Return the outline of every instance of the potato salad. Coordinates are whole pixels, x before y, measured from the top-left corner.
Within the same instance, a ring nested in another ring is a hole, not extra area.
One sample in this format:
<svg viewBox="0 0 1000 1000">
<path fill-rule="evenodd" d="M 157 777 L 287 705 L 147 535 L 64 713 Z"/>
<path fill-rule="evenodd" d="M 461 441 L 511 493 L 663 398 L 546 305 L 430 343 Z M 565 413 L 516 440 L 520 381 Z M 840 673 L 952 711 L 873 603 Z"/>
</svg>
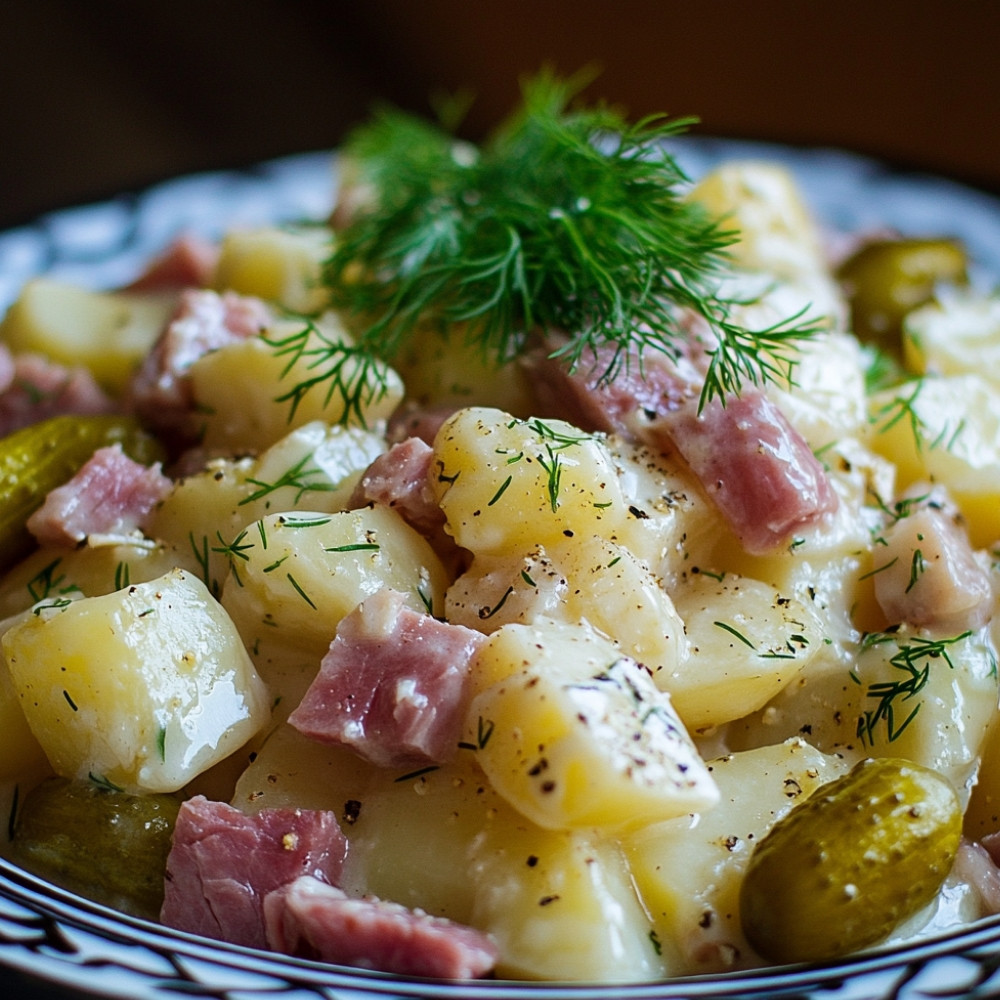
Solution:
<svg viewBox="0 0 1000 1000">
<path fill-rule="evenodd" d="M 587 229 L 597 195 L 545 210 L 591 270 L 521 271 L 518 313 L 484 284 L 528 244 L 516 218 L 455 283 L 465 297 L 442 305 L 408 281 L 421 268 L 442 287 L 446 268 L 422 241 L 394 273 L 364 255 L 361 232 L 393 198 L 393 179 L 367 167 L 363 142 L 342 158 L 339 200 L 326 221 L 230 232 L 218 243 L 183 234 L 125 288 L 88 289 L 43 276 L 29 281 L 0 324 L 0 643 L 0 790 L 5 858 L 62 886 L 134 915 L 223 941 L 410 976 L 633 982 L 835 958 L 928 935 L 1000 911 L 1000 745 L 997 594 L 1000 583 L 1000 300 L 969 283 L 964 249 L 944 234 L 825 233 L 787 171 L 774 163 L 734 161 L 676 187 L 678 212 L 692 212 L 688 233 L 724 261 L 705 281 L 676 264 L 635 277 L 598 260 Z M 574 313 L 530 299 L 548 281 L 564 300 L 592 301 L 604 289 L 653 290 L 643 313 L 599 318 L 584 342 Z M 454 143 L 447 154 L 464 170 L 476 151 Z M 638 225 L 614 235 L 620 247 L 643 237 Z M 623 220 L 607 206 L 601 226 Z"/>
</svg>

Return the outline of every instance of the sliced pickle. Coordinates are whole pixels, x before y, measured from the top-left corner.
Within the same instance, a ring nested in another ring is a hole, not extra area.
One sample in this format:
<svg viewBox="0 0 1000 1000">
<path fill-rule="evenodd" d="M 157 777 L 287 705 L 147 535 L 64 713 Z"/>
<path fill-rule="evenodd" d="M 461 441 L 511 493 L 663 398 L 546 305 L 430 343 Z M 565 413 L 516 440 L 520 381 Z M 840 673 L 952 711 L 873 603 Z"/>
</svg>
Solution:
<svg viewBox="0 0 1000 1000">
<path fill-rule="evenodd" d="M 907 761 L 887 758 L 863 760 L 846 775 L 826 784 L 777 822 L 752 855 L 741 890 L 740 913 L 744 934 L 760 955 L 779 964 L 837 958 L 880 942 L 902 921 L 932 901 L 949 872 L 960 844 L 962 817 L 958 797 L 950 783 L 937 772 Z"/>
<path fill-rule="evenodd" d="M 104 783 L 50 778 L 30 791 L 17 812 L 10 852 L 11 860 L 28 870 L 68 890 L 127 913 L 152 920 L 158 919 L 163 897 L 163 878 L 180 800 L 168 794 L 130 795 Z"/>
<path fill-rule="evenodd" d="M 900 353 L 903 319 L 912 310 L 931 301 L 938 285 L 967 283 L 967 255 L 962 245 L 953 239 L 909 239 L 877 240 L 867 243 L 840 266 L 837 276 L 843 285 L 850 304 L 853 332 L 863 342 L 872 343 L 896 356 Z"/>
</svg>

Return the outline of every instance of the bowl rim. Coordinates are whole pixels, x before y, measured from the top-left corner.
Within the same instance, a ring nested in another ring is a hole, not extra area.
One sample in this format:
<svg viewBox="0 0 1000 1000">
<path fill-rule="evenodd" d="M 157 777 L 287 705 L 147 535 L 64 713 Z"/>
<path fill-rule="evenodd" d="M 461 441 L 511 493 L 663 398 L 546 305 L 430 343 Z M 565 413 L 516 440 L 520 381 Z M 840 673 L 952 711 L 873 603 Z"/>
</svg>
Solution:
<svg viewBox="0 0 1000 1000">
<path fill-rule="evenodd" d="M 548 982 L 538 983 L 504 979 L 469 981 L 424 980 L 297 958 L 213 940 L 122 913 L 49 883 L 0 857 L 0 963 L 37 975 L 40 961 L 51 978 L 69 986 L 81 986 L 72 929 L 83 931 L 134 952 L 137 948 L 166 959 L 177 975 L 173 982 L 161 971 L 152 976 L 152 983 L 165 995 L 196 995 L 176 959 L 203 962 L 221 972 L 255 973 L 275 978 L 296 989 L 350 988 L 360 996 L 447 1000 L 669 1000 L 766 996 L 831 991 L 850 981 L 872 980 L 881 983 L 887 972 L 893 988 L 883 995 L 899 997 L 903 988 L 936 961 L 960 958 L 970 963 L 962 989 L 981 984 L 1000 966 L 1000 914 L 914 941 L 876 948 L 838 960 L 628 983 Z M 22 905 L 24 912 L 4 912 L 3 900 Z M 5 921 L 21 931 L 13 934 Z"/>
</svg>

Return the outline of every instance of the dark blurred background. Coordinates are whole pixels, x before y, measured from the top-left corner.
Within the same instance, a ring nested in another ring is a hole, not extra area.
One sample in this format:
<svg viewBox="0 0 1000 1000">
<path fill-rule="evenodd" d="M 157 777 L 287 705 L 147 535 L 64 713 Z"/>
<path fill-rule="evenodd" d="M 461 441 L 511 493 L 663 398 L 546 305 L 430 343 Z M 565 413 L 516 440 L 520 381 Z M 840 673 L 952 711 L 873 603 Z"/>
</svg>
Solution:
<svg viewBox="0 0 1000 1000">
<path fill-rule="evenodd" d="M 23 221 L 45 210 L 141 187 L 176 173 L 247 164 L 287 153 L 333 147 L 378 97 L 426 113 L 433 92 L 469 86 L 478 96 L 465 126 L 475 139 L 509 109 L 517 95 L 517 77 L 549 62 L 565 74 L 594 63 L 604 70 L 590 93 L 620 104 L 634 116 L 653 111 L 701 117 L 700 133 L 839 146 L 879 156 L 901 167 L 945 173 L 989 190 L 1000 191 L 1000 73 L 1000 4 L 989 0 L 884 0 L 825 2 L 818 0 L 705 0 L 682 3 L 663 0 L 256 0 L 0 0 L 0 227 Z"/>
</svg>

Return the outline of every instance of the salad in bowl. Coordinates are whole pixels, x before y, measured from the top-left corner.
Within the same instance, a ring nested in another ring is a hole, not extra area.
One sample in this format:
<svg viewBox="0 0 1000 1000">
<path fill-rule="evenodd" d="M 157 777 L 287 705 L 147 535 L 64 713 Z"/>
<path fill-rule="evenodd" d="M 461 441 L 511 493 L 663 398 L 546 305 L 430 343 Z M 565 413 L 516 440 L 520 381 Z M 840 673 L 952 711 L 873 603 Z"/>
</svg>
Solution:
<svg viewBox="0 0 1000 1000">
<path fill-rule="evenodd" d="M 671 150 L 689 121 L 627 121 L 614 110 L 575 104 L 573 85 L 543 74 L 525 85 L 523 105 L 480 147 L 405 114 L 383 110 L 339 152 L 337 202 L 318 220 L 231 230 L 216 240 L 183 233 L 121 284 L 100 289 L 44 274 L 25 283 L 0 324 L 0 549 L 2 857 L 17 870 L 184 938 L 433 983 L 495 980 L 632 987 L 797 964 L 815 965 L 936 937 L 1000 911 L 997 598 L 1000 565 L 1000 307 L 959 239 L 873 227 L 835 234 L 818 221 L 794 175 L 781 162 L 728 158 L 692 180 Z"/>
</svg>

